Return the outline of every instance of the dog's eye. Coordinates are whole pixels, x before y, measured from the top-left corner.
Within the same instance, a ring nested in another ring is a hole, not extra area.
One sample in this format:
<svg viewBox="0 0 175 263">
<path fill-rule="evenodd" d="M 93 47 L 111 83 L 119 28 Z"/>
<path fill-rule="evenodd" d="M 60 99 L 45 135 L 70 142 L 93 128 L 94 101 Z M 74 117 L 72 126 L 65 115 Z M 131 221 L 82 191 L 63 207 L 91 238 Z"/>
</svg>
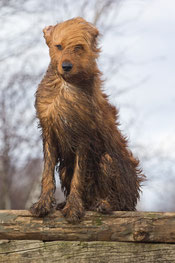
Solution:
<svg viewBox="0 0 175 263">
<path fill-rule="evenodd" d="M 62 45 L 58 44 L 58 45 L 55 46 L 60 50 L 62 50 Z"/>
<path fill-rule="evenodd" d="M 80 45 L 76 45 L 74 48 L 75 52 L 76 51 L 82 50 L 80 51 L 84 50 L 84 49 L 83 45 L 79 44 Z"/>
</svg>

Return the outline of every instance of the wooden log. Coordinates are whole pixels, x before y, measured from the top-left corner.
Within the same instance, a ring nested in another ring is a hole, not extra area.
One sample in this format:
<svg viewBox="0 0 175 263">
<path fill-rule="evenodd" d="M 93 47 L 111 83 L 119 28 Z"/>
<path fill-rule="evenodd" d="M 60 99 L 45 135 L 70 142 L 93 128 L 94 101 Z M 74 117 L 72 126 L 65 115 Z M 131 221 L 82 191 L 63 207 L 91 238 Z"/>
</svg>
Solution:
<svg viewBox="0 0 175 263">
<path fill-rule="evenodd" d="M 44 218 L 37 218 L 32 216 L 30 212 L 26 211 L 2 210 L 0 213 L 0 239 L 17 240 L 21 239 L 51 241 L 55 240 L 74 241 L 122 241 L 129 242 L 127 241 L 140 242 L 175 243 L 175 213 L 135 212 L 114 212 L 110 215 L 104 215 L 93 212 L 87 212 L 82 222 L 74 225 L 67 223 L 59 211 L 55 212 Z"/>
<path fill-rule="evenodd" d="M 67 241 L 54 241 L 50 242 L 34 241 L 0 241 L 0 263 L 37 263 L 42 263 L 46 262 L 49 263 L 53 262 L 66 263 L 131 263 L 153 263 L 157 262 L 162 263 L 175 262 L 175 244 L 156 244 L 142 243 L 120 242 L 113 242 L 97 241 L 93 242 Z"/>
</svg>

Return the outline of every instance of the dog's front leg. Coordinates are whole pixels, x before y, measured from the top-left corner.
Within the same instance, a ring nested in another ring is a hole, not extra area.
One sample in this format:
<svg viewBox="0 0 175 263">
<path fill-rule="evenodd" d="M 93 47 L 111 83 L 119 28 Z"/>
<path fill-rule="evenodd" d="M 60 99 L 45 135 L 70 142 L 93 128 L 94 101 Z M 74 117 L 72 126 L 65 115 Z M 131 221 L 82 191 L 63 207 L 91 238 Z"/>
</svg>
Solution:
<svg viewBox="0 0 175 263">
<path fill-rule="evenodd" d="M 55 205 L 55 199 L 54 195 L 55 191 L 55 181 L 54 174 L 55 166 L 58 160 L 58 156 L 56 146 L 53 142 L 51 138 L 51 136 L 47 136 L 47 139 L 43 138 L 44 159 L 44 169 L 42 175 L 42 185 L 41 194 L 38 202 L 34 203 L 30 209 L 30 210 L 33 214 L 37 216 L 42 217 L 48 214 L 50 211 Z"/>
<path fill-rule="evenodd" d="M 79 157 L 77 153 L 76 157 L 74 169 L 74 171 L 70 186 L 70 193 L 67 198 L 66 203 L 66 204 L 62 210 L 63 215 L 64 215 L 68 222 L 72 223 L 76 223 L 81 219 L 84 214 L 84 208 L 82 199 L 84 183 L 83 185 L 83 179 L 81 173 L 81 169 L 79 165 Z"/>
</svg>

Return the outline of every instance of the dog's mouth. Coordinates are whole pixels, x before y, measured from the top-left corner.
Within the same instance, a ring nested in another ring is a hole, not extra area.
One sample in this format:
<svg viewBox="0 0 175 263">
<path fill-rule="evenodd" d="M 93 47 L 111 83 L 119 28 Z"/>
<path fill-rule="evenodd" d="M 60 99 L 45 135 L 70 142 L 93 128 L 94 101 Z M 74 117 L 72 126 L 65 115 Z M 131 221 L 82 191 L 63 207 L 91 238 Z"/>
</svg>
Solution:
<svg viewBox="0 0 175 263">
<path fill-rule="evenodd" d="M 66 80 L 71 78 L 71 74 L 72 76 L 71 72 L 63 72 L 60 74 L 62 78 Z"/>
<path fill-rule="evenodd" d="M 77 75 L 69 73 L 65 73 L 61 75 L 63 79 L 67 82 L 71 84 L 77 84 L 81 81 L 79 81 L 79 77 Z"/>
<path fill-rule="evenodd" d="M 93 76 L 90 76 L 86 74 L 86 73 L 82 71 L 82 72 L 77 73 L 73 73 L 69 72 L 70 73 L 65 73 L 61 74 L 61 76 L 64 80 L 70 84 L 77 85 L 80 87 L 83 87 L 89 85 L 87 86 L 91 86 L 93 81 Z"/>
<path fill-rule="evenodd" d="M 84 71 L 83 68 L 77 68 L 73 67 L 73 64 L 69 62 L 69 63 L 62 64 L 60 69 L 60 65 L 57 69 L 58 74 L 67 82 L 71 83 L 72 84 L 78 84 L 80 85 L 89 84 L 89 82 L 91 82 L 93 78 L 93 74 L 89 74 L 89 72 Z"/>
</svg>

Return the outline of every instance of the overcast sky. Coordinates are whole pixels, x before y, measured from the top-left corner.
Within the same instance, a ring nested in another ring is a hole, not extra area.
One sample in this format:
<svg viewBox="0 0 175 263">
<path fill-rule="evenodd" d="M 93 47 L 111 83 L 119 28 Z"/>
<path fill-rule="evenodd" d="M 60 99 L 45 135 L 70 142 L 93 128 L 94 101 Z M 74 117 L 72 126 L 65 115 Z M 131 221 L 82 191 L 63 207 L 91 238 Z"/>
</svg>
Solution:
<svg viewBox="0 0 175 263">
<path fill-rule="evenodd" d="M 158 143 L 160 147 L 166 148 L 174 157 L 175 155 L 174 147 L 175 143 L 175 64 L 175 1 L 171 0 L 158 0 L 152 2 L 142 16 L 139 23 L 134 26 L 139 27 L 142 34 L 138 40 L 138 45 L 133 50 L 131 56 L 136 58 L 139 62 L 145 61 L 146 63 L 139 67 L 142 71 L 149 75 L 149 79 L 137 93 L 139 100 L 135 100 L 139 108 L 144 107 L 144 114 L 147 119 L 144 124 L 145 131 L 144 137 L 147 142 L 151 141 L 151 143 Z M 149 210 L 155 210 L 156 201 L 153 206 L 152 197 L 149 202 L 145 195 L 149 192 L 145 191 L 143 200 L 147 200 L 145 203 Z M 167 188 L 162 181 L 156 187 L 160 189 Z M 162 201 L 166 199 L 166 189 L 165 194 L 162 198 Z M 134 96 L 134 92 L 129 95 Z M 169 185 L 172 184 L 170 178 Z M 152 196 L 154 197 L 154 192 L 152 192 Z"/>
<path fill-rule="evenodd" d="M 131 83 L 137 82 L 137 80 L 146 78 L 145 82 L 137 88 L 123 97 L 119 98 L 119 100 L 126 100 L 134 102 L 139 113 L 144 118 L 144 122 L 142 124 L 142 135 L 146 141 L 158 142 L 162 141 L 170 149 L 175 142 L 175 120 L 174 116 L 175 110 L 175 0 L 153 0 L 143 6 L 135 6 L 128 3 L 125 9 L 123 7 L 121 14 L 126 17 L 138 12 L 138 17 L 126 25 L 123 41 L 128 47 L 127 52 L 127 57 L 131 62 L 131 64 L 126 66 L 124 73 Z M 118 101 L 118 98 L 113 99 Z"/>
</svg>

